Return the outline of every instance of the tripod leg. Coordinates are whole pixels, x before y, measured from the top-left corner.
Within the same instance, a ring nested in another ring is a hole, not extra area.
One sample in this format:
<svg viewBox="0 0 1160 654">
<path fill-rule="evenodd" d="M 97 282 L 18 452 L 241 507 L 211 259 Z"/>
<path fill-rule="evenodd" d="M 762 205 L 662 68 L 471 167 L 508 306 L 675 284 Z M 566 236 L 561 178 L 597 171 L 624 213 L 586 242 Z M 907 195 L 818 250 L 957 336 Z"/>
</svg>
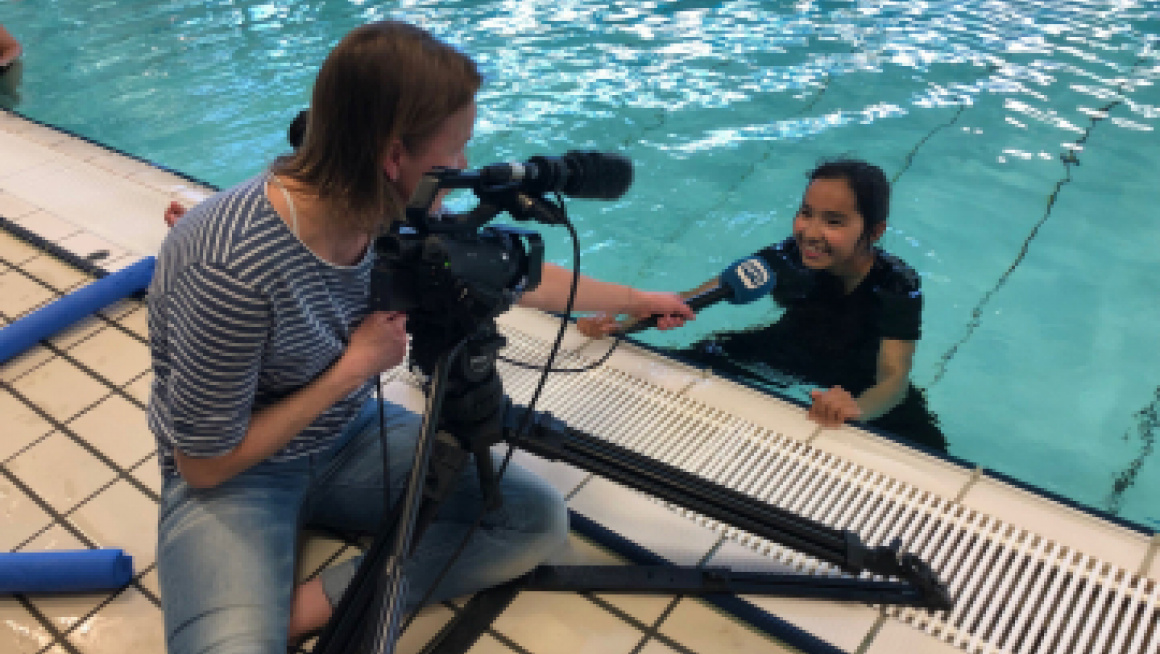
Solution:
<svg viewBox="0 0 1160 654">
<path fill-rule="evenodd" d="M 389 599 L 399 600 L 405 590 L 401 576 L 401 561 L 391 566 L 390 558 L 397 540 L 402 508 L 401 501 L 384 521 L 384 528 L 375 538 L 358 570 L 335 610 L 334 616 L 321 636 L 314 651 L 321 652 L 382 651 L 380 644 L 369 645 L 370 641 L 392 640 L 397 620 L 383 614 L 388 611 Z M 467 456 L 452 437 L 439 431 L 432 441 L 419 505 L 416 509 L 409 549 L 413 550 L 422 534 L 434 519 L 440 505 L 454 489 Z M 389 568 L 396 572 L 390 579 L 385 579 L 377 573 Z M 376 633 L 366 627 L 376 623 L 385 628 Z M 395 586 L 391 588 L 385 585 L 393 582 Z"/>
<path fill-rule="evenodd" d="M 461 654 L 470 650 L 479 638 L 506 609 L 520 592 L 515 581 L 480 591 L 468 602 L 460 613 L 422 650 L 421 654 Z"/>
</svg>

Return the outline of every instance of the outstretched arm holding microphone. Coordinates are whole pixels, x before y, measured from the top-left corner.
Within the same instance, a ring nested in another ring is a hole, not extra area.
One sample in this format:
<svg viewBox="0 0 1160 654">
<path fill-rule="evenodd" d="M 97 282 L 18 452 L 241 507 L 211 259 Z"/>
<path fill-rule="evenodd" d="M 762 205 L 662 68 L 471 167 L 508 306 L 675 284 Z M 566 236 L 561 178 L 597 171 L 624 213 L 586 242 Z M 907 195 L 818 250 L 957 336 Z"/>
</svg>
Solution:
<svg viewBox="0 0 1160 654">
<path fill-rule="evenodd" d="M 734 304 L 746 304 L 768 295 L 775 285 L 775 273 L 767 262 L 758 255 L 735 261 L 718 276 L 692 291 L 679 294 L 689 309 L 695 312 L 724 301 Z M 652 328 L 665 329 L 683 324 L 679 317 L 655 312 L 620 322 L 610 314 L 579 319 L 578 329 L 587 336 L 596 337 L 615 332 L 633 333 Z"/>
</svg>

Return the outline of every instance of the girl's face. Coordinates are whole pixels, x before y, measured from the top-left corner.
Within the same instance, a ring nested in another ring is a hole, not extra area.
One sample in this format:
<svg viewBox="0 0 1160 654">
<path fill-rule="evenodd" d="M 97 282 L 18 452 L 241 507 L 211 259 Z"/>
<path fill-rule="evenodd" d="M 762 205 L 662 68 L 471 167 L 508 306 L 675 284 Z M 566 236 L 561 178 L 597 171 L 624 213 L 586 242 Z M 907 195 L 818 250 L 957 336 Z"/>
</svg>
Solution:
<svg viewBox="0 0 1160 654">
<path fill-rule="evenodd" d="M 793 234 L 801 253 L 804 264 L 811 269 L 828 271 L 844 279 L 861 279 L 873 263 L 872 245 L 882 233 L 886 223 L 879 223 L 876 234 L 864 232 L 864 218 L 858 210 L 856 197 L 848 182 L 843 179 L 818 179 L 811 182 L 805 191 L 802 203 L 793 221 Z"/>
<path fill-rule="evenodd" d="M 413 152 L 397 142 L 389 148 L 384 168 L 404 200 L 408 201 L 423 175 L 436 167 L 462 169 L 467 167 L 465 149 L 472 136 L 476 117 L 476 104 L 473 102 L 447 117 L 433 136 Z M 438 210 L 444 196 L 450 190 L 442 190 L 431 209 Z"/>
</svg>

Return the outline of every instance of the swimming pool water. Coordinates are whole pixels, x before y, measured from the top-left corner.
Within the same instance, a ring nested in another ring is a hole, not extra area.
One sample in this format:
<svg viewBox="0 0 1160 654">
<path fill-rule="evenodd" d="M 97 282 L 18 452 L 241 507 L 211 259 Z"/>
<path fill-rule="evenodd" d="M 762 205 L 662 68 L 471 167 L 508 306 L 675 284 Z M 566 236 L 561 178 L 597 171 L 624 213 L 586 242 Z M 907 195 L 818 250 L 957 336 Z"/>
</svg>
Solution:
<svg viewBox="0 0 1160 654">
<path fill-rule="evenodd" d="M 1035 1 L 961 1 L 639 2 L 543 1 L 279 2 L 268 1 L 2 2 L 0 20 L 27 46 L 20 112 L 223 187 L 243 180 L 285 149 L 285 127 L 307 100 L 314 72 L 330 47 L 349 29 L 367 20 L 394 17 L 416 22 L 473 54 L 488 75 L 471 155 L 474 165 L 583 148 L 623 152 L 636 163 L 631 192 L 615 202 L 572 201 L 569 206 L 581 238 L 583 271 L 595 276 L 655 289 L 682 290 L 697 285 L 735 259 L 786 236 L 809 169 L 821 158 L 850 153 L 881 165 L 895 182 L 891 226 L 881 244 L 921 272 L 926 300 L 923 331 L 912 377 L 927 392 L 954 454 L 1082 502 L 1158 528 L 1160 516 L 1148 501 L 1160 492 L 1160 468 L 1152 447 L 1160 425 L 1160 227 L 1156 218 L 1160 157 L 1157 37 L 1160 2 Z M 771 304 L 710 308 L 687 330 L 644 337 L 653 344 L 672 344 L 777 317 Z M 571 250 L 561 230 L 543 228 L 551 259 L 569 265 Z"/>
</svg>

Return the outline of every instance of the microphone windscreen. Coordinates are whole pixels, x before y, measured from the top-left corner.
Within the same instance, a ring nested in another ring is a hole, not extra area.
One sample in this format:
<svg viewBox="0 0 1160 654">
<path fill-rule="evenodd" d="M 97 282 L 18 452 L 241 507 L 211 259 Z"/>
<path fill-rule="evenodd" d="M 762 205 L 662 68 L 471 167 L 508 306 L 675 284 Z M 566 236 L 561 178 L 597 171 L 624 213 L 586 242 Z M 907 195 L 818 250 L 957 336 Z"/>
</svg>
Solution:
<svg viewBox="0 0 1160 654">
<path fill-rule="evenodd" d="M 774 272 L 767 262 L 759 256 L 753 256 L 736 261 L 724 270 L 720 276 L 721 283 L 732 291 L 730 302 L 734 304 L 744 304 L 752 302 L 768 294 L 773 288 L 776 282 Z"/>
</svg>

